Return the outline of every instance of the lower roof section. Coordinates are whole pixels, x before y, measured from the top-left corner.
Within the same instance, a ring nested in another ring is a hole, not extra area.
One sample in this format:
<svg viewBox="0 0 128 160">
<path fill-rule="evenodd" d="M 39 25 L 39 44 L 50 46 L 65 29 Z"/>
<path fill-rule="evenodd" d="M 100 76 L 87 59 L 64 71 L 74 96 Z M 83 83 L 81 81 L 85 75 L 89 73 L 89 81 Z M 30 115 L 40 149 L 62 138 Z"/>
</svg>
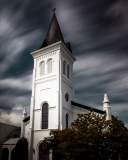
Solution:
<svg viewBox="0 0 128 160">
<path fill-rule="evenodd" d="M 71 101 L 71 104 L 74 106 L 85 109 L 89 111 L 98 113 L 103 114 L 105 114 L 105 111 L 100 110 L 95 108 L 84 105 L 73 101 Z"/>
</svg>

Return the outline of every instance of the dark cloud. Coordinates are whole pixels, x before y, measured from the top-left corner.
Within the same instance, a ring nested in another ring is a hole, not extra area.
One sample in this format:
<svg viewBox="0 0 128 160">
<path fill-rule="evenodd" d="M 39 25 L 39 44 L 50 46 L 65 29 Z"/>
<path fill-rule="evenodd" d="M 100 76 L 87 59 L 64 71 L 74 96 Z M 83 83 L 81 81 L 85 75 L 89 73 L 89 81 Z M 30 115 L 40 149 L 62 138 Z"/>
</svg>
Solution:
<svg viewBox="0 0 128 160">
<path fill-rule="evenodd" d="M 36 0 L 11 0 L 11 4 L 9 0 L 1 0 L 0 3 L 0 66 L 1 70 L 0 79 L 0 108 L 3 113 L 2 118 L 6 113 L 7 119 L 12 116 L 11 112 L 15 113 L 14 108 L 23 108 L 24 105 L 29 107 L 31 92 L 31 78 L 33 65 L 33 61 L 30 52 L 39 48 L 47 31 L 48 25 L 52 14 L 51 10 L 55 7 L 57 8 L 57 16 L 66 41 L 71 41 L 73 49 L 73 54 L 76 56 L 77 60 L 74 66 L 74 82 L 76 96 L 76 100 L 85 104 L 93 106 L 101 109 L 102 103 L 103 93 L 107 91 L 110 96 L 110 99 L 112 103 L 112 111 L 127 123 L 128 120 L 124 112 L 127 108 L 128 104 L 127 98 L 128 92 L 128 78 L 127 74 L 128 66 L 128 47 L 127 43 L 128 37 L 128 2 L 125 0 L 81 0 L 77 1 L 69 0 L 61 1 L 63 0 L 38 0 L 38 4 Z M 11 111 L 7 115 L 6 111 Z"/>
</svg>

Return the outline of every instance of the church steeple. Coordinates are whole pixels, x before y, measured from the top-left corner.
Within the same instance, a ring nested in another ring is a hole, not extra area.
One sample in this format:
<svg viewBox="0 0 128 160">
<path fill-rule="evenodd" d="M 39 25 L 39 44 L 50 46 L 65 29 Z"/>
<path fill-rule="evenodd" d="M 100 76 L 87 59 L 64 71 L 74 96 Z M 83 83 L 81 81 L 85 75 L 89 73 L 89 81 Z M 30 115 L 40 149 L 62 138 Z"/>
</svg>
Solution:
<svg viewBox="0 0 128 160">
<path fill-rule="evenodd" d="M 41 47 L 42 48 L 46 46 L 50 45 L 56 42 L 60 41 L 64 42 L 63 34 L 62 34 L 58 21 L 56 16 L 55 9 L 54 10 L 53 16 L 49 25 L 48 31 L 45 38 L 43 43 Z"/>
</svg>

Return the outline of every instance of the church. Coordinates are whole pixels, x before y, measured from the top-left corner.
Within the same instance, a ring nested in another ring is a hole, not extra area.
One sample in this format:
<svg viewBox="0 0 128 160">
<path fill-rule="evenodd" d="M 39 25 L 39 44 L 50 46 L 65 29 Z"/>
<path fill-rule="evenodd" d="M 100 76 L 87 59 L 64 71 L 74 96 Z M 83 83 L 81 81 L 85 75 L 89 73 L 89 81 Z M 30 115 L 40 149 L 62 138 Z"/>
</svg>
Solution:
<svg viewBox="0 0 128 160">
<path fill-rule="evenodd" d="M 5 160 L 12 160 L 11 155 L 15 146 L 17 142 L 21 137 L 25 137 L 27 139 L 29 148 L 29 160 L 51 160 L 50 156 L 51 152 L 48 151 L 47 153 L 43 152 L 43 148 L 42 146 L 44 138 L 50 136 L 50 131 L 54 129 L 54 130 L 59 129 L 61 130 L 70 127 L 72 121 L 76 119 L 78 114 L 82 113 L 86 113 L 92 111 L 98 114 L 106 115 L 106 120 L 111 120 L 111 112 L 110 103 L 107 94 L 104 95 L 103 106 L 103 111 L 98 109 L 83 105 L 79 103 L 73 101 L 74 93 L 74 89 L 72 81 L 73 79 L 73 64 L 76 58 L 73 56 L 72 49 L 70 43 L 65 41 L 58 22 L 55 11 L 54 12 L 45 38 L 39 50 L 37 50 L 31 53 L 34 61 L 33 73 L 32 86 L 32 90 L 30 110 L 30 115 L 29 117 L 24 109 L 23 116 L 21 126 L 21 133 L 19 138 L 12 138 L 3 143 L 2 148 L 8 150 L 8 155 Z"/>
</svg>

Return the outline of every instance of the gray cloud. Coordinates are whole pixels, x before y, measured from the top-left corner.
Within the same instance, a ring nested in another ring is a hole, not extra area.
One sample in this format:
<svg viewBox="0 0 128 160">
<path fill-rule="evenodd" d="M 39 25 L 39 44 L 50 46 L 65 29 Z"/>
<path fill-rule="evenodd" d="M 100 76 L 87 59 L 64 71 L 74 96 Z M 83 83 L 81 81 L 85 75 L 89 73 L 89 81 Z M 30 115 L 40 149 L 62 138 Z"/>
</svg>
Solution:
<svg viewBox="0 0 128 160">
<path fill-rule="evenodd" d="M 50 10 L 55 7 L 57 8 L 57 15 L 66 41 L 70 40 L 73 47 L 73 54 L 76 56 L 77 60 L 74 66 L 74 83 L 76 94 L 76 100 L 87 105 L 102 108 L 103 93 L 107 91 L 110 96 L 110 99 L 112 103 L 112 110 L 114 114 L 118 116 L 127 123 L 126 112 L 128 104 L 127 98 L 128 90 L 127 84 L 128 80 L 127 72 L 128 68 L 127 56 L 128 47 L 127 43 L 128 35 L 128 22 L 127 18 L 128 12 L 128 3 L 124 0 L 94 0 L 90 1 L 86 0 L 72 1 L 52 0 L 44 1 L 38 0 L 38 5 L 36 0 L 29 1 L 11 0 L 11 5 L 8 0 L 0 3 L 1 8 L 0 13 L 0 66 L 1 70 L 0 89 L 0 95 L 1 111 L 8 121 L 16 111 L 13 110 L 18 106 L 22 107 L 27 105 L 29 109 L 31 87 L 32 59 L 29 54 L 31 51 L 39 48 L 42 42 L 48 26 L 48 23 L 52 14 Z"/>
<path fill-rule="evenodd" d="M 125 71 L 127 64 L 127 59 L 124 59 L 120 60 L 118 56 L 116 57 L 112 55 L 112 56 L 105 54 L 104 55 L 99 53 L 98 55 L 82 55 L 77 57 L 77 62 L 75 63 L 74 70 L 74 85 L 75 87 L 76 95 L 75 99 L 78 101 L 83 103 L 101 108 L 100 106 L 102 105 L 103 94 L 107 91 L 110 96 L 110 98 L 112 105 L 112 109 L 115 114 L 120 116 L 118 109 L 119 106 L 123 113 L 125 113 L 123 111 L 127 109 L 128 105 L 127 95 L 128 93 L 128 85 L 127 87 L 128 77 L 127 72 Z"/>
<path fill-rule="evenodd" d="M 0 80 L 0 84 L 1 88 L 7 89 L 5 88 L 10 89 L 23 90 L 27 90 L 31 91 L 31 85 L 32 75 L 26 75 L 28 76 L 23 75 L 25 76 L 21 77 L 15 78 L 17 77 L 13 78 L 8 78 L 2 79 Z"/>
<path fill-rule="evenodd" d="M 6 112 L 6 111 L 1 109 L 0 112 L 1 112 L 0 115 L 0 122 L 7 123 L 8 124 L 12 124 L 18 126 L 22 125 L 21 124 L 22 112 L 22 108 L 19 106 L 18 105 L 16 109 L 16 107 L 11 111 L 13 112 Z"/>
</svg>

